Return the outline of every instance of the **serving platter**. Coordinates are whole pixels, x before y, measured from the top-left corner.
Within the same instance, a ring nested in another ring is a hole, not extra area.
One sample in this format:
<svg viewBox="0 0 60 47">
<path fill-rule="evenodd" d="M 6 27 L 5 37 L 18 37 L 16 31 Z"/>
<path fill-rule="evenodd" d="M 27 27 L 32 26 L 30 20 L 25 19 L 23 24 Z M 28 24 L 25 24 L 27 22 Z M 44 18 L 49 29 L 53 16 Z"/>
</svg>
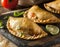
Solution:
<svg viewBox="0 0 60 47">
<path fill-rule="evenodd" d="M 60 43 L 60 32 L 58 35 L 54 36 L 50 35 L 50 34 L 47 36 L 43 38 L 35 40 L 25 40 L 17 37 L 11 34 L 6 27 L 7 19 L 4 19 L 5 16 L 13 16 L 14 11 L 12 11 L 10 12 L 4 13 L 0 16 L 0 20 L 2 20 L 4 25 L 4 28 L 2 29 L 0 29 L 0 33 L 7 38 L 14 43 L 19 47 L 51 47 L 49 46 L 53 45 L 57 43 Z M 40 26 L 46 31 L 45 26 L 47 25 L 37 24 Z M 58 24 L 52 24 L 59 27 L 60 30 L 60 23 L 56 23 Z M 23 10 L 18 10 L 20 11 L 24 11 L 28 9 L 21 9 Z M 58 14 L 53 14 L 56 15 L 58 17 L 60 17 L 60 15 Z M 42 5 L 41 8 L 44 9 L 43 5 L 41 4 Z M 39 4 L 39 6 L 40 6 L 40 5 Z"/>
</svg>

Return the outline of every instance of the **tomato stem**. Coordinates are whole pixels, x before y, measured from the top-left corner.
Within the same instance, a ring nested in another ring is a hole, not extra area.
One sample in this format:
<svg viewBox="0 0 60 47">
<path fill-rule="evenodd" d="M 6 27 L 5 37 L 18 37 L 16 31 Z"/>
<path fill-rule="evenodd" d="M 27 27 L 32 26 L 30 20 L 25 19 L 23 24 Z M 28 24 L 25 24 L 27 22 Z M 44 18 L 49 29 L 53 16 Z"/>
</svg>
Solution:
<svg viewBox="0 0 60 47">
<path fill-rule="evenodd" d="M 12 0 L 9 0 L 9 2 L 12 2 Z"/>
</svg>

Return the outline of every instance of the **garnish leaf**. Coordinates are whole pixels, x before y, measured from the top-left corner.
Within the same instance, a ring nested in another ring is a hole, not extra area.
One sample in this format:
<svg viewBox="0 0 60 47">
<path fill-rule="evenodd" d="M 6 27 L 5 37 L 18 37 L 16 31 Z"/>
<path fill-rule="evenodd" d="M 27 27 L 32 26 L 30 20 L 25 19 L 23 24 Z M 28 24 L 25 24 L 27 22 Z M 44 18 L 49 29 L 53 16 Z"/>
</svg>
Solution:
<svg viewBox="0 0 60 47">
<path fill-rule="evenodd" d="M 10 16 L 5 16 L 4 19 L 8 19 L 9 17 Z"/>
<path fill-rule="evenodd" d="M 16 17 L 21 16 L 24 14 L 24 11 L 20 12 L 14 12 L 14 16 L 18 16 Z"/>
<path fill-rule="evenodd" d="M 2 20 L 0 20 L 0 28 L 3 28 L 4 27 L 3 24 Z"/>
</svg>

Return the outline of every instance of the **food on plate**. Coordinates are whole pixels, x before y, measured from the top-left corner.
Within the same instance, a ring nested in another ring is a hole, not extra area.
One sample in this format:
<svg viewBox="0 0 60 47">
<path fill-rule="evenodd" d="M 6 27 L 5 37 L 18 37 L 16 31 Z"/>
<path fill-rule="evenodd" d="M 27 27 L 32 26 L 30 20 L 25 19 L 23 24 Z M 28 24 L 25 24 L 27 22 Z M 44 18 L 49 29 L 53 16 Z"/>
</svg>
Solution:
<svg viewBox="0 0 60 47">
<path fill-rule="evenodd" d="M 18 4 L 18 0 L 1 0 L 1 3 L 3 7 L 8 9 L 12 9 L 16 8 L 16 7 Z"/>
<path fill-rule="evenodd" d="M 55 1 L 48 3 L 44 4 L 44 6 L 48 11 L 52 11 L 51 12 L 60 14 L 60 0 L 55 0 Z"/>
<path fill-rule="evenodd" d="M 60 18 L 57 17 L 51 13 L 44 10 L 40 8 L 36 5 L 35 5 L 32 7 L 24 13 L 24 17 L 26 17 L 32 20 L 33 22 L 45 24 L 48 23 L 60 23 Z"/>
<path fill-rule="evenodd" d="M 50 34 L 55 35 L 59 34 L 59 28 L 57 26 L 51 25 L 46 25 L 46 28 L 47 30 Z"/>
<path fill-rule="evenodd" d="M 20 12 L 14 12 L 14 16 L 19 17 L 17 16 L 22 16 L 24 13 L 24 11 Z"/>
<path fill-rule="evenodd" d="M 29 40 L 30 39 L 36 39 L 44 37 L 48 35 L 44 30 L 35 23 L 31 21 L 31 20 L 27 18 L 24 18 L 20 17 L 22 18 L 9 17 L 9 18 L 7 22 L 7 27 L 10 33 L 18 37 Z"/>
</svg>

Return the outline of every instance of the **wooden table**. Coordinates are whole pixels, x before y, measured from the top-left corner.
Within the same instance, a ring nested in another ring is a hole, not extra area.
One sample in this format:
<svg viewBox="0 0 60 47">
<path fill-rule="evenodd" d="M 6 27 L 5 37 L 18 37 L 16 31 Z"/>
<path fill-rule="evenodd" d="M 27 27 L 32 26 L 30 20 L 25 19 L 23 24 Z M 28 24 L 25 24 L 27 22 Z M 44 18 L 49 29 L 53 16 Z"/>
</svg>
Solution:
<svg viewBox="0 0 60 47">
<path fill-rule="evenodd" d="M 16 45 L 11 42 L 6 38 L 4 37 L 0 34 L 0 43 L 1 43 L 3 44 L 0 44 L 1 46 L 0 47 L 18 47 Z M 4 13 L 8 11 L 11 11 L 0 6 L 0 14 Z M 60 43 L 52 46 L 50 47 L 60 47 Z M 3 43 L 3 42 L 4 42 L 5 43 Z"/>
</svg>

